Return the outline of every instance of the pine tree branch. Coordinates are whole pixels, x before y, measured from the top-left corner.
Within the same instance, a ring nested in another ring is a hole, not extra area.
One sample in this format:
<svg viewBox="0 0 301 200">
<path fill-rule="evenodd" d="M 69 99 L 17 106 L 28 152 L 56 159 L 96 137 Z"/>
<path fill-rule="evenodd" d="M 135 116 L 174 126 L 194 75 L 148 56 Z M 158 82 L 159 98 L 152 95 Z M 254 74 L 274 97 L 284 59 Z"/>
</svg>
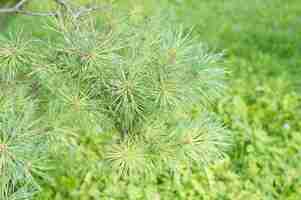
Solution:
<svg viewBox="0 0 301 200">
<path fill-rule="evenodd" d="M 83 7 L 79 8 L 76 12 L 74 12 L 73 16 L 76 18 L 78 18 L 84 15 L 92 12 L 98 10 L 100 10 L 105 8 L 105 6 L 93 6 L 89 7 Z"/>
<path fill-rule="evenodd" d="M 14 7 L 10 8 L 4 8 L 0 9 L 0 13 L 14 13 L 19 11 L 22 10 L 22 9 L 26 2 L 27 4 L 28 0 L 21 0 L 21 1 L 17 3 Z"/>
<path fill-rule="evenodd" d="M 19 11 L 15 13 L 20 14 L 32 16 L 43 16 L 41 17 L 50 16 L 54 16 L 54 17 L 58 16 L 59 13 L 57 12 L 34 12 L 22 10 Z M 1 14 L 1 10 L 0 12 Z"/>
<path fill-rule="evenodd" d="M 58 13 L 56 12 L 36 12 L 24 10 L 24 5 L 30 1 L 31 0 L 23 0 L 19 2 L 13 7 L 11 8 L 6 8 L 0 9 L 0 13 L 10 13 L 21 14 L 33 16 L 57 16 Z"/>
<path fill-rule="evenodd" d="M 72 13 L 72 10 L 70 6 L 67 2 L 68 1 L 62 0 L 54 0 L 54 2 L 63 8 L 67 11 L 71 13 Z"/>
<path fill-rule="evenodd" d="M 62 6 L 62 7 L 69 8 L 69 7 L 68 3 L 64 0 L 53 0 L 58 4 Z"/>
<path fill-rule="evenodd" d="M 17 3 L 14 7 L 8 8 L 4 8 L 0 9 L 0 14 L 3 13 L 11 13 L 27 15 L 32 16 L 55 16 L 55 17 L 59 16 L 59 12 L 54 12 L 56 11 L 50 12 L 43 12 L 29 11 L 24 9 L 25 4 L 29 2 L 31 0 L 21 0 L 21 1 Z M 88 13 L 104 8 L 104 6 L 87 6 L 81 7 L 77 9 L 73 10 L 70 4 L 65 0 L 53 0 L 56 4 L 63 8 L 63 9 L 71 14 L 74 18 L 78 18 Z"/>
</svg>

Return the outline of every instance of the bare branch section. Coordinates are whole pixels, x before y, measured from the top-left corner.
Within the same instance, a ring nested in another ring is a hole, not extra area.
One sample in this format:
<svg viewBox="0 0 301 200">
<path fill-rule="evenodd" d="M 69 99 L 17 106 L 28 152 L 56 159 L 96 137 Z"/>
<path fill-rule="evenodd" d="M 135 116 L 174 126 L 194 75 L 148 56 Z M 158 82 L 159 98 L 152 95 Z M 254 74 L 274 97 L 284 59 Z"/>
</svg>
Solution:
<svg viewBox="0 0 301 200">
<path fill-rule="evenodd" d="M 16 12 L 22 9 L 23 5 L 29 1 L 27 0 L 23 0 L 18 3 L 12 8 L 8 8 L 0 9 L 0 12 L 4 13 L 15 12 Z"/>
<path fill-rule="evenodd" d="M 55 2 L 56 3 L 61 6 L 61 7 L 65 9 L 69 12 L 72 13 L 72 10 L 70 6 L 67 2 L 66 0 L 54 0 Z"/>
<path fill-rule="evenodd" d="M 28 15 L 33 16 L 53 16 L 58 17 L 60 13 L 58 11 L 44 12 L 29 11 L 24 9 L 25 5 L 31 0 L 20 0 L 15 6 L 11 8 L 4 8 L 0 9 L 0 14 L 3 13 L 11 13 Z M 81 17 L 81 16 L 97 10 L 104 9 L 104 6 L 86 6 L 78 8 L 73 10 L 72 7 L 67 0 L 53 0 L 56 4 L 62 8 L 70 14 L 75 18 L 77 18 Z"/>
<path fill-rule="evenodd" d="M 104 6 L 92 6 L 90 7 L 83 7 L 79 8 L 76 12 L 73 13 L 73 16 L 76 18 L 78 18 L 82 16 L 97 10 L 102 10 L 107 8 Z"/>
</svg>

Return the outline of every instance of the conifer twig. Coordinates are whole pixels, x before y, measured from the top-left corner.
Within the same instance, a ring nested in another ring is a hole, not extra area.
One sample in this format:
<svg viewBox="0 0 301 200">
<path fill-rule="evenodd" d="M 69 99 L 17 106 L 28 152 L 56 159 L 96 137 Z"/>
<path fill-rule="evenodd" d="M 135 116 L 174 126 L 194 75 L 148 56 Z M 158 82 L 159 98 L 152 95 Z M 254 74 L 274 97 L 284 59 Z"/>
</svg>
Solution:
<svg viewBox="0 0 301 200">
<path fill-rule="evenodd" d="M 25 4 L 29 2 L 31 0 L 21 0 L 21 1 L 17 3 L 14 7 L 8 8 L 1 8 L 0 10 L 0 14 L 3 13 L 10 13 L 27 15 L 32 16 L 55 16 L 55 17 L 59 16 L 59 12 L 57 11 L 43 12 L 29 11 L 24 9 Z M 102 6 L 84 6 L 77 9 L 72 9 L 70 4 L 65 0 L 53 0 L 56 4 L 63 8 L 68 12 L 75 18 L 79 18 L 81 16 L 94 11 L 97 10 L 105 8 Z"/>
<path fill-rule="evenodd" d="M 102 9 L 105 7 L 103 6 L 97 6 L 85 7 L 86 6 L 79 8 L 76 12 L 75 11 L 73 15 L 76 19 L 77 18 L 91 12 Z"/>
<path fill-rule="evenodd" d="M 36 12 L 24 10 L 24 5 L 30 1 L 31 0 L 21 0 L 21 1 L 17 3 L 14 7 L 10 8 L 4 8 L 0 9 L 0 13 L 10 13 L 21 14 L 33 16 L 57 16 L 58 13 L 56 12 Z"/>
<path fill-rule="evenodd" d="M 0 12 L 17 12 L 21 10 L 22 10 L 23 6 L 29 1 L 27 0 L 22 0 L 16 4 L 13 8 L 8 8 L 0 9 Z"/>
</svg>

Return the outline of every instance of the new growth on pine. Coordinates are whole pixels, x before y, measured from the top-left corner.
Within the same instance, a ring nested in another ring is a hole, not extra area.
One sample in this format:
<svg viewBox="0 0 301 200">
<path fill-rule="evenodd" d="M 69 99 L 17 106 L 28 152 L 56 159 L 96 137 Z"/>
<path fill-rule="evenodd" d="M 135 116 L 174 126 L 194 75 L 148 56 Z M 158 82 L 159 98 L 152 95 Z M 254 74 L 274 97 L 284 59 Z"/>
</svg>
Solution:
<svg viewBox="0 0 301 200">
<path fill-rule="evenodd" d="M 168 22 L 165 17 L 134 18 L 130 16 L 109 20 L 104 16 L 95 20 L 89 17 L 83 18 L 51 18 L 46 30 L 55 37 L 48 40 L 34 39 L 26 40 L 24 34 L 13 34 L 7 38 L 2 38 L 0 45 L 1 108 L 0 113 L 0 167 L 1 173 L 0 194 L 1 199 L 24 199 L 26 195 L 32 195 L 39 187 L 35 179 L 44 177 L 45 165 L 49 152 L 48 142 L 57 140 L 49 140 L 49 133 L 41 127 L 47 126 L 54 138 L 65 137 L 67 142 L 70 135 L 63 133 L 84 134 L 90 132 L 98 132 L 97 137 L 102 138 L 104 144 L 99 146 L 99 162 L 103 164 L 101 169 L 130 181 L 133 177 L 157 176 L 164 171 L 176 173 L 179 168 L 197 166 L 201 168 L 223 157 L 230 143 L 228 130 L 224 126 L 208 108 L 213 103 L 224 95 L 226 70 L 222 66 L 223 53 L 211 53 L 205 46 L 192 36 L 192 30 Z M 26 91 L 26 94 L 19 95 L 20 91 Z M 33 112 L 34 107 L 37 111 Z"/>
</svg>

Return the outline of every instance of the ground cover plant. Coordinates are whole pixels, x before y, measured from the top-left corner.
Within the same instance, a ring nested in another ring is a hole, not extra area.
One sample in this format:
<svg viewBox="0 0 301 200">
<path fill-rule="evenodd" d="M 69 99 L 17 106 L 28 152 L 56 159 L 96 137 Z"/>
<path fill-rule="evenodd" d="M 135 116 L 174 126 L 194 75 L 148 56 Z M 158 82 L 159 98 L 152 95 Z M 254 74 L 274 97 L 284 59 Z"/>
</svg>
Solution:
<svg viewBox="0 0 301 200">
<path fill-rule="evenodd" d="M 198 36 L 212 47 L 216 47 L 219 51 L 226 49 L 227 67 L 231 70 L 230 95 L 223 98 L 214 110 L 222 115 L 226 124 L 232 131 L 232 136 L 234 140 L 231 152 L 224 160 L 213 165 L 204 172 L 196 169 L 191 170 L 181 169 L 179 176 L 171 178 L 163 174 L 158 181 L 149 180 L 141 184 L 133 182 L 129 184 L 123 183 L 116 187 L 105 188 L 105 179 L 99 170 L 99 163 L 95 162 L 91 168 L 85 168 L 86 159 L 93 160 L 98 160 L 97 146 L 103 143 L 95 132 L 75 136 L 68 142 L 80 141 L 79 151 L 75 151 L 69 146 L 68 151 L 72 152 L 72 156 L 65 151 L 52 163 L 56 170 L 50 171 L 52 180 L 42 181 L 43 192 L 35 198 L 40 200 L 53 199 L 201 199 L 300 199 L 301 184 L 300 175 L 301 168 L 300 157 L 300 88 L 298 83 L 300 78 L 300 48 L 301 34 L 299 13 L 301 6 L 298 0 L 283 1 L 279 0 L 255 1 L 231 0 L 227 1 L 195 1 L 191 0 L 181 1 L 167 1 L 169 2 L 137 1 L 120 1 L 117 5 L 127 7 L 131 11 L 147 12 L 152 9 L 167 6 L 175 10 L 174 17 L 189 27 L 194 26 L 193 36 Z M 33 25 L 32 18 L 18 17 L 12 19 L 5 35 L 9 32 L 14 32 L 21 24 L 25 24 L 26 33 L 32 31 L 34 35 L 40 37 L 50 34 L 41 30 L 36 17 Z M 71 166 L 82 166 L 76 168 Z"/>
</svg>

